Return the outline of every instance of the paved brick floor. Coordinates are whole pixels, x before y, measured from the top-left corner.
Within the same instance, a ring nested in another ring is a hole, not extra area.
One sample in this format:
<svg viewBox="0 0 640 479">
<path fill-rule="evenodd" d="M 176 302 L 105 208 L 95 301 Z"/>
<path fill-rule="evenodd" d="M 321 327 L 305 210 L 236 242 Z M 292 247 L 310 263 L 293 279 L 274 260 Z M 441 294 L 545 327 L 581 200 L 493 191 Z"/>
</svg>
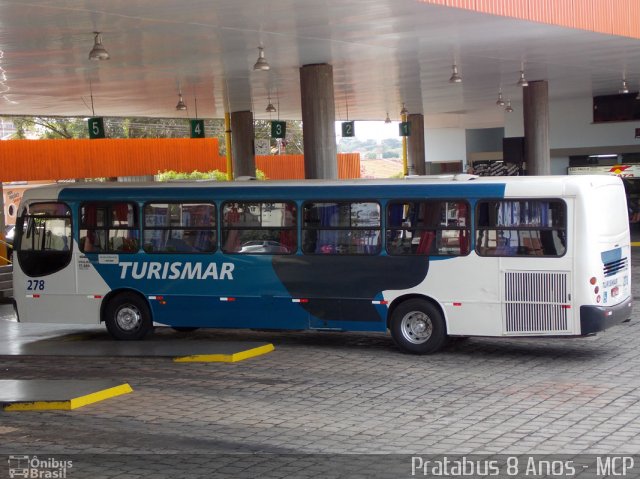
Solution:
<svg viewBox="0 0 640 479">
<path fill-rule="evenodd" d="M 128 382 L 135 392 L 70 412 L 0 412 L 0 477 L 9 474 L 2 455 L 32 455 L 74 460 L 67 477 L 375 477 L 411 477 L 410 456 L 433 454 L 463 455 L 524 454 L 640 454 L 640 313 L 636 312 L 633 320 L 596 337 L 574 340 L 529 340 L 473 339 L 451 343 L 443 353 L 423 358 L 399 353 L 388 336 L 372 334 L 328 333 L 276 333 L 241 331 L 203 331 L 182 335 L 186 339 L 270 341 L 277 347 L 273 353 L 239 363 L 177 364 L 165 358 L 49 357 L 0 356 L 0 379 L 59 378 L 115 379 Z M 640 253 L 634 259 L 635 296 L 640 288 Z M 343 454 L 368 454 L 400 456 L 347 456 Z M 389 466 L 394 460 L 405 469 L 394 469 Z M 357 461 L 367 461 L 369 469 L 361 469 Z M 159 336 L 179 334 L 161 329 Z"/>
</svg>

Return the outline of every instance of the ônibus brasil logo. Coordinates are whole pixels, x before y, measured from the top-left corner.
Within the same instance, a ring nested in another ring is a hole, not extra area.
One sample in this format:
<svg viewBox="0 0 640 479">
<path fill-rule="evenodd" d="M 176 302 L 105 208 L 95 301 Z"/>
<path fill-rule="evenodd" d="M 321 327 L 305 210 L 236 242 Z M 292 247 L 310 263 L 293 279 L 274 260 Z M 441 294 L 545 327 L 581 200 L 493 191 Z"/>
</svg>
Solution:
<svg viewBox="0 0 640 479">
<path fill-rule="evenodd" d="M 16 478 L 51 479 L 63 479 L 67 478 L 67 471 L 73 467 L 72 460 L 63 460 L 50 457 L 42 459 L 37 456 L 19 455 L 10 455 L 8 459 L 9 471 L 9 476 L 11 479 Z"/>
</svg>

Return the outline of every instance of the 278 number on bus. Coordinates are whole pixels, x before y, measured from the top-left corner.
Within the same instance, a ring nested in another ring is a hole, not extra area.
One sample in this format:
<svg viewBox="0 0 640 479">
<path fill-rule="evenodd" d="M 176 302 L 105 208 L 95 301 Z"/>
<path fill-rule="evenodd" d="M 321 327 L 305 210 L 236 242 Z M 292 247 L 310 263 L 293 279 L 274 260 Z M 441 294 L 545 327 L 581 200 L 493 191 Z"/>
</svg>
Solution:
<svg viewBox="0 0 640 479">
<path fill-rule="evenodd" d="M 45 288 L 45 281 L 43 280 L 28 280 L 26 289 L 29 291 L 43 291 Z"/>
</svg>

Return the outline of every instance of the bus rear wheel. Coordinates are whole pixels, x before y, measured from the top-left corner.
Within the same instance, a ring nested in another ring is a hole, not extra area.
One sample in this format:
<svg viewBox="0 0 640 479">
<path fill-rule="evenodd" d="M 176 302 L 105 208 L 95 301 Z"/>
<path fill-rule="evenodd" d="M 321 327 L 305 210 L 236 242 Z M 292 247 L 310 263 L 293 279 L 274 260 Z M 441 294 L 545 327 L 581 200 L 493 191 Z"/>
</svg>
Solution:
<svg viewBox="0 0 640 479">
<path fill-rule="evenodd" d="M 433 304 L 421 299 L 409 299 L 396 307 L 391 318 L 391 335 L 397 346 L 404 352 L 416 354 L 429 354 L 437 351 L 443 347 L 447 340 L 446 325 L 441 313 Z"/>
<path fill-rule="evenodd" d="M 149 307 L 145 300 L 135 293 L 125 292 L 117 295 L 109 301 L 105 309 L 105 316 L 104 318 L 108 332 L 116 339 L 121 340 L 139 340 L 144 338 L 153 328 L 153 324 Z"/>
</svg>

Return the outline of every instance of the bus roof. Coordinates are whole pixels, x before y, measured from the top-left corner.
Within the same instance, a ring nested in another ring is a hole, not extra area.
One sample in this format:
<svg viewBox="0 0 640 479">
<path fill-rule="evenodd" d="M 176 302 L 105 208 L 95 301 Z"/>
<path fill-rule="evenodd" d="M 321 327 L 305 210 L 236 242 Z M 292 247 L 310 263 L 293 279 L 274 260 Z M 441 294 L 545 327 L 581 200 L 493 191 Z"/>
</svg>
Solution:
<svg viewBox="0 0 640 479">
<path fill-rule="evenodd" d="M 62 195 L 76 198 L 87 192 L 104 192 L 111 190 L 114 194 L 127 192 L 147 196 L 149 191 L 158 190 L 188 190 L 192 192 L 200 189 L 248 191 L 258 195 L 262 192 L 273 194 L 277 190 L 297 189 L 302 187 L 306 189 L 338 189 L 342 191 L 349 188 L 370 187 L 388 187 L 392 189 L 423 185 L 440 185 L 455 189 L 457 185 L 467 185 L 467 192 L 469 186 L 478 186 L 481 191 L 492 185 L 508 189 L 509 195 L 520 194 L 525 196 L 540 195 L 574 195 L 579 189 L 610 184 L 622 184 L 621 179 L 613 175 L 581 175 L 569 176 L 559 175 L 551 176 L 481 177 L 473 175 L 462 174 L 458 175 L 418 176 L 399 179 L 361 179 L 339 180 L 237 181 L 221 182 L 210 180 L 156 182 L 93 182 L 61 183 L 37 187 L 27 190 L 22 199 L 34 200 L 57 199 Z"/>
</svg>

